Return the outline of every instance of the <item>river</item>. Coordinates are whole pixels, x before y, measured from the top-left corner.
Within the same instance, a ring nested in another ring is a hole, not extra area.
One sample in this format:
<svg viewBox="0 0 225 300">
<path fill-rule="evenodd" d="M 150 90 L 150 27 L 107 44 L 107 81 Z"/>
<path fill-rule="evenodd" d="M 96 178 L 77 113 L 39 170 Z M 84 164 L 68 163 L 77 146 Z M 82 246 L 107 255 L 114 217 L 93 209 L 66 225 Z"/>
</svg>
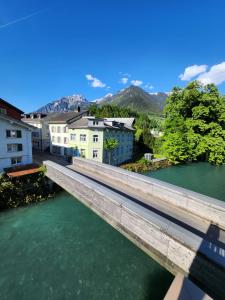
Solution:
<svg viewBox="0 0 225 300">
<path fill-rule="evenodd" d="M 225 201 L 225 165 L 219 166 L 212 165 L 208 163 L 202 162 L 193 163 L 182 165 L 178 165 L 167 168 L 149 172 L 144 173 L 144 175 L 164 181 L 200 193 L 220 200 Z"/>
<path fill-rule="evenodd" d="M 57 300 L 72 299 L 92 300 L 132 299 L 139 300 L 162 299 L 173 280 L 173 276 L 104 221 L 74 198 L 64 191 L 54 198 L 38 204 L 19 208 L 0 213 L 0 300 Z"/>
</svg>

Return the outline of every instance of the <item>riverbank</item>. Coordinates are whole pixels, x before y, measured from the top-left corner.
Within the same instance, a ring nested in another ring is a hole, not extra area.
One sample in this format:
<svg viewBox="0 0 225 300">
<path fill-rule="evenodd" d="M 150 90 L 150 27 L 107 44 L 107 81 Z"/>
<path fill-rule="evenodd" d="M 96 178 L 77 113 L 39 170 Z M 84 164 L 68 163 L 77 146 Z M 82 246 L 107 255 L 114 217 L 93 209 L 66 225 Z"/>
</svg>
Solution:
<svg viewBox="0 0 225 300">
<path fill-rule="evenodd" d="M 164 158 L 157 158 L 150 161 L 146 160 L 147 159 L 142 159 L 136 162 L 132 162 L 120 165 L 121 168 L 138 173 L 141 173 L 149 171 L 153 171 L 159 169 L 166 168 L 172 165 L 172 164 L 168 159 Z"/>
<path fill-rule="evenodd" d="M 50 181 L 45 175 L 45 167 L 39 167 L 36 173 L 21 176 L 9 177 L 6 172 L 0 176 L 0 211 L 11 208 L 14 208 L 38 202 L 43 201 L 53 196 L 54 196 L 55 192 L 59 190 L 55 185 L 53 190 L 53 185 Z"/>
</svg>

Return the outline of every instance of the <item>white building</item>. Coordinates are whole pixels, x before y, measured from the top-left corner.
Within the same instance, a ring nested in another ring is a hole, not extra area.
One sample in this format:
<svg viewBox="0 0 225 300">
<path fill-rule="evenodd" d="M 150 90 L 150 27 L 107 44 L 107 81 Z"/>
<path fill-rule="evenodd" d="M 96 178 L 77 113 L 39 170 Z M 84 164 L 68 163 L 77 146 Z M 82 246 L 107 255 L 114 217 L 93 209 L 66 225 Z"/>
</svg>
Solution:
<svg viewBox="0 0 225 300">
<path fill-rule="evenodd" d="M 26 124 L 21 121 L 0 113 L 0 168 L 0 172 L 4 171 L 5 168 L 13 167 L 19 165 L 23 165 L 27 164 L 32 163 L 32 146 L 31 137 L 32 127 Z"/>
<path fill-rule="evenodd" d="M 34 128 L 32 132 L 32 146 L 34 150 L 42 152 L 43 151 L 49 151 L 50 149 L 50 139 L 49 122 L 51 119 L 57 115 L 57 113 L 51 113 L 47 114 L 39 113 L 31 113 L 29 114 L 24 114 L 24 119 L 23 117 L 22 121 L 30 125 L 34 126 Z"/>
</svg>

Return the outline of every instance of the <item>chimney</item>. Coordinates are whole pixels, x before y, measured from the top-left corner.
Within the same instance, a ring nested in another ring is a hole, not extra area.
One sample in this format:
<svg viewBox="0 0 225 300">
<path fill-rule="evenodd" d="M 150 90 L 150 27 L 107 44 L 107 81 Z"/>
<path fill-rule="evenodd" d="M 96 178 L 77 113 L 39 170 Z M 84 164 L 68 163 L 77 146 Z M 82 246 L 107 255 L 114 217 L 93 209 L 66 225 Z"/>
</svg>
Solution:
<svg viewBox="0 0 225 300">
<path fill-rule="evenodd" d="M 81 109 L 80 110 L 80 106 L 77 107 L 77 112 L 79 113 Z"/>
</svg>

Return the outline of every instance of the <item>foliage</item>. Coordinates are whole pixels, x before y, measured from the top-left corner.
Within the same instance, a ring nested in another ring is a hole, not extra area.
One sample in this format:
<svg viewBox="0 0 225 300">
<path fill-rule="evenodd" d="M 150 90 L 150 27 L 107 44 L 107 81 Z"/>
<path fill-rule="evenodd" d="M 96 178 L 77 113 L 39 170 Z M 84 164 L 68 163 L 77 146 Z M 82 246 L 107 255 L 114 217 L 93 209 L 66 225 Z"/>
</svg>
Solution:
<svg viewBox="0 0 225 300">
<path fill-rule="evenodd" d="M 214 84 L 211 84 L 204 86 L 198 82 L 194 81 L 185 88 L 181 88 L 175 87 L 167 101 L 167 103 L 164 109 L 165 117 L 165 122 L 164 126 L 165 130 L 163 147 L 169 159 L 174 162 L 178 161 L 179 162 L 203 160 L 217 164 L 225 163 L 225 99 L 219 94 L 218 90 Z"/>
<path fill-rule="evenodd" d="M 143 113 L 139 113 L 128 108 L 120 107 L 115 105 L 107 104 L 99 107 L 95 103 L 89 107 L 89 112 L 93 115 L 99 118 L 114 117 L 135 117 L 135 123 L 134 125 L 135 129 L 135 141 L 138 146 L 139 150 L 144 152 L 145 150 L 150 149 L 153 151 L 155 142 L 155 139 L 151 133 L 151 130 L 154 129 L 161 131 L 163 130 L 163 126 L 164 120 L 160 117 L 156 115 L 152 114 Z"/>
<path fill-rule="evenodd" d="M 121 167 L 127 170 L 139 173 L 142 173 L 148 171 L 152 171 L 161 168 L 165 168 L 171 165 L 171 163 L 167 160 L 166 159 L 161 161 L 149 161 L 142 157 L 141 159 L 136 162 L 133 162 L 121 165 L 120 167 Z"/>
<path fill-rule="evenodd" d="M 109 117 L 107 118 L 114 117 L 137 117 L 138 115 L 138 113 L 128 108 L 121 108 L 118 106 L 111 104 L 107 104 L 100 106 L 95 105 L 97 104 L 91 104 L 93 105 L 89 106 L 89 110 L 90 114 L 95 116 L 98 118 L 102 118 Z"/>
<path fill-rule="evenodd" d="M 113 138 L 108 138 L 110 139 L 106 139 L 104 142 L 104 150 L 106 150 L 107 151 L 109 155 L 108 154 L 109 158 L 109 165 L 111 162 L 111 156 L 113 151 L 118 148 L 119 144 L 118 140 Z"/>
<path fill-rule="evenodd" d="M 49 189 L 47 182 L 47 178 L 45 176 L 45 168 L 41 167 L 39 173 L 32 174 L 14 178 L 10 178 L 3 174 L 0 177 L 0 210 L 16 207 L 30 203 L 37 202 L 48 198 L 50 194 Z"/>
</svg>

